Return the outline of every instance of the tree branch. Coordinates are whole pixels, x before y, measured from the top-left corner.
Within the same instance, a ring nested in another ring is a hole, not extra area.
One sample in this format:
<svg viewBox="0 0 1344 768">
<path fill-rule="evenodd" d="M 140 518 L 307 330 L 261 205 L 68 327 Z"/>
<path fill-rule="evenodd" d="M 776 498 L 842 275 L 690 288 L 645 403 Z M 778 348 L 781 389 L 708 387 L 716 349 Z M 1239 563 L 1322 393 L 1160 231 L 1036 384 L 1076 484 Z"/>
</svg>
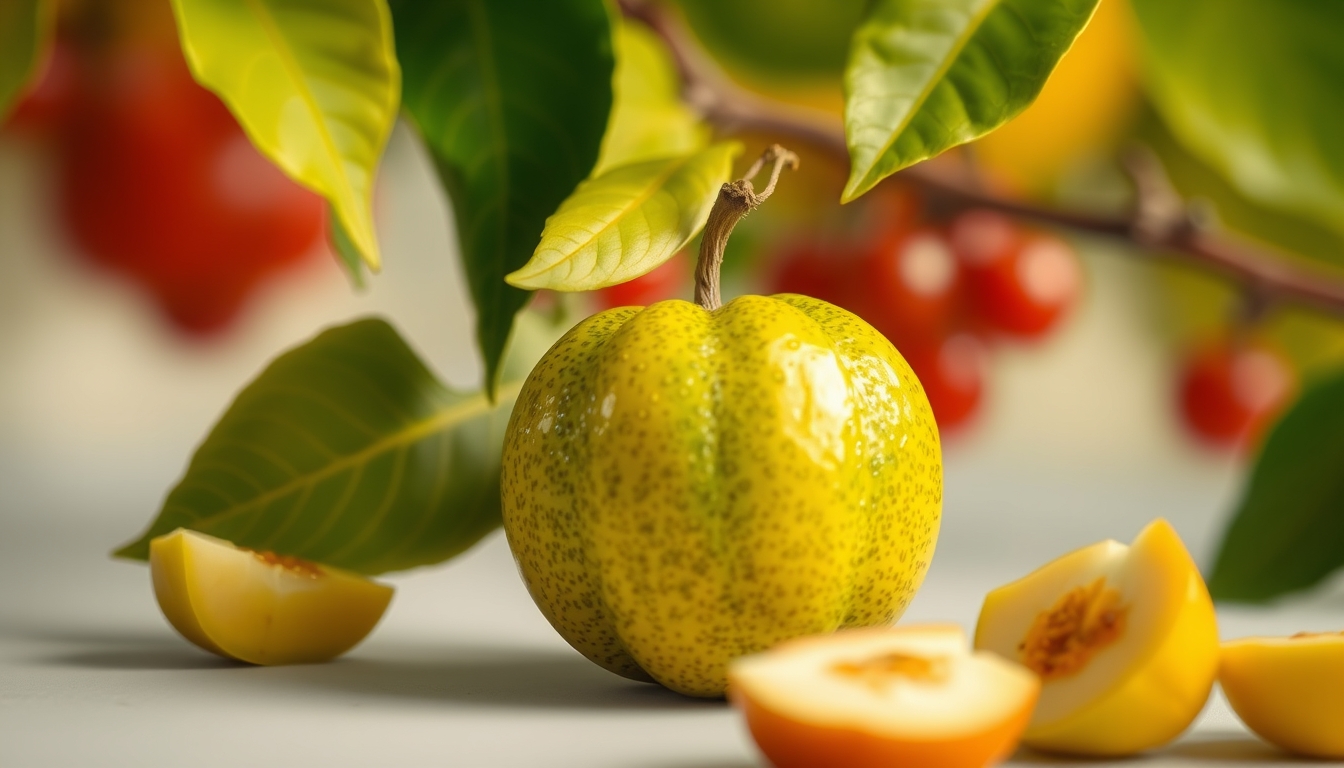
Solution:
<svg viewBox="0 0 1344 768">
<path fill-rule="evenodd" d="M 1048 207 L 994 193 L 971 179 L 940 164 L 924 162 L 898 172 L 897 177 L 956 207 L 981 207 L 1046 224 L 1124 240 L 1153 256 L 1219 273 L 1243 286 L 1247 294 L 1262 302 L 1290 301 L 1344 317 L 1344 273 L 1308 264 L 1198 220 L 1171 186 L 1155 156 L 1141 150 L 1125 157 L 1125 166 L 1135 186 L 1135 204 L 1128 216 L 1100 215 Z M 665 4 L 649 0 L 619 0 L 625 16 L 640 21 L 661 37 L 670 51 L 683 84 L 683 98 L 707 120 L 726 132 L 749 131 L 804 142 L 847 163 L 849 158 L 842 126 L 832 114 L 777 102 L 744 89 L 732 82 L 703 50 Z"/>
</svg>

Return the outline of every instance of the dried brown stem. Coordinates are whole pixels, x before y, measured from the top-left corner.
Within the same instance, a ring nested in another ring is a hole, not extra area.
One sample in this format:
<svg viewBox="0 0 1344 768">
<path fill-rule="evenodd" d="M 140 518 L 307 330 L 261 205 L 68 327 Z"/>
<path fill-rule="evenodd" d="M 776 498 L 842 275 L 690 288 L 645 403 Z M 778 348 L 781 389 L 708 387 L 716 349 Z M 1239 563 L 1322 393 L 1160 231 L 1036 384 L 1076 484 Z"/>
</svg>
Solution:
<svg viewBox="0 0 1344 768">
<path fill-rule="evenodd" d="M 1042 223 L 1124 240 L 1155 256 L 1216 272 L 1238 283 L 1263 306 L 1285 300 L 1344 316 L 1344 275 L 1337 270 L 1311 266 L 1255 242 L 1215 228 L 1191 215 L 1189 208 L 1170 185 L 1156 158 L 1144 152 L 1129 155 L 1124 163 L 1135 184 L 1136 202 L 1128 216 L 1100 215 L 1048 207 L 991 192 L 964 175 L 932 163 L 922 163 L 901 171 L 897 176 L 956 207 L 983 207 Z M 671 52 L 683 83 L 683 98 L 709 121 L 725 131 L 748 131 L 798 140 L 848 162 L 848 152 L 842 128 L 833 115 L 783 104 L 742 89 L 726 77 L 664 4 L 645 0 L 620 0 L 625 15 L 643 22 L 662 38 Z"/>
<path fill-rule="evenodd" d="M 792 169 L 798 166 L 798 155 L 776 144 L 770 146 L 752 165 L 741 180 L 723 184 L 705 225 L 696 267 L 695 284 L 695 303 L 708 311 L 721 307 L 720 278 L 721 265 L 728 240 L 737 223 L 772 194 L 783 168 L 787 166 Z M 758 194 L 750 181 L 767 165 L 772 166 L 768 185 Z"/>
</svg>

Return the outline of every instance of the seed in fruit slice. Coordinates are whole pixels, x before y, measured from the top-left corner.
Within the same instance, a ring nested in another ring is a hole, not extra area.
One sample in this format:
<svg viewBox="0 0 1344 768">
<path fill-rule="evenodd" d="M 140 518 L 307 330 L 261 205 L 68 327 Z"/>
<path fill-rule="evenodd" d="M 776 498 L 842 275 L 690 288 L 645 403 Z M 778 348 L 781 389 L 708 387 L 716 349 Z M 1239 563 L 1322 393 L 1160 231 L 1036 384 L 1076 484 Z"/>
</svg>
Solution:
<svg viewBox="0 0 1344 768">
<path fill-rule="evenodd" d="M 1303 633 L 1292 637 L 1274 638 L 1247 638 L 1223 644 L 1219 680 L 1232 708 L 1249 728 L 1266 740 L 1286 750 L 1317 758 L 1344 759 L 1344 633 Z"/>
<path fill-rule="evenodd" d="M 1100 542 L 1060 558 L 1025 577 L 988 594 L 977 627 L 975 646 L 1023 663 L 1039 675 L 1043 683 L 1040 702 L 1022 741 L 1035 748 L 1066 753 L 1115 756 L 1135 753 L 1168 742 L 1186 729 L 1204 706 L 1217 673 L 1219 648 L 1214 608 L 1202 578 L 1174 529 L 1163 519 L 1148 525 L 1129 547 L 1114 541 Z"/>
<path fill-rule="evenodd" d="M 327 661 L 349 650 L 370 632 L 384 613 L 394 589 L 349 572 L 293 558 L 241 548 L 221 539 L 181 528 L 151 541 L 150 562 L 156 597 L 168 621 L 188 640 L 213 653 L 255 664 L 270 665 Z"/>
<path fill-rule="evenodd" d="M 769 651 L 735 660 L 729 668 L 729 697 L 744 714 L 753 738 L 776 768 L 800 768 L 916 766 L 923 768 L 985 767 L 1010 754 L 1030 717 L 1040 686 L 1036 677 L 1020 666 L 988 653 L 972 653 L 960 627 L 936 625 L 852 630 L 786 642 Z"/>
</svg>

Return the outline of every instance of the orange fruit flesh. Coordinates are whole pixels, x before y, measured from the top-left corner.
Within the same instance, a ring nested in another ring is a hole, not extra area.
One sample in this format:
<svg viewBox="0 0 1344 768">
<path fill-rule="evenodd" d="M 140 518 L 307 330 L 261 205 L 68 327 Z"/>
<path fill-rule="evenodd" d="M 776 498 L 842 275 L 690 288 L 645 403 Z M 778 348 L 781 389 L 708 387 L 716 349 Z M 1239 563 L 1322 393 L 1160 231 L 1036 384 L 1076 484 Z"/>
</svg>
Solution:
<svg viewBox="0 0 1344 768">
<path fill-rule="evenodd" d="M 856 630 L 788 642 L 767 653 L 739 660 L 730 668 L 729 698 L 743 713 L 750 732 L 764 754 L 777 768 L 868 767 L 907 765 L 931 768 L 968 768 L 993 764 L 1012 752 L 1029 721 L 1041 685 L 1028 670 L 989 654 L 971 654 L 960 628 L 944 626 Z"/>
</svg>

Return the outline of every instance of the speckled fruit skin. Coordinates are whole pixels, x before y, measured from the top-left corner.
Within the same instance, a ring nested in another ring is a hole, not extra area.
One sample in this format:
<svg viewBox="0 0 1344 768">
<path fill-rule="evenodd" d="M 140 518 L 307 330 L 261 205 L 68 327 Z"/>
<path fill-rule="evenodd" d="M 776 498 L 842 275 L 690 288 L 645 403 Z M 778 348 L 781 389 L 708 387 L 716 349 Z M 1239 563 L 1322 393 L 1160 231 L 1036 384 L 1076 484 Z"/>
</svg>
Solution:
<svg viewBox="0 0 1344 768">
<path fill-rule="evenodd" d="M 910 368 L 891 344 L 861 319 L 821 300 L 788 294 L 740 297 L 712 312 L 678 300 L 602 312 L 577 325 L 546 354 L 527 379 L 510 419 L 503 457 L 503 518 L 509 544 L 535 602 L 562 637 L 591 660 L 618 675 L 657 682 L 687 695 L 723 696 L 728 661 L 787 639 L 849 627 L 884 625 L 898 618 L 918 589 L 933 554 L 941 515 L 942 471 L 938 432 L 924 392 Z"/>
</svg>

